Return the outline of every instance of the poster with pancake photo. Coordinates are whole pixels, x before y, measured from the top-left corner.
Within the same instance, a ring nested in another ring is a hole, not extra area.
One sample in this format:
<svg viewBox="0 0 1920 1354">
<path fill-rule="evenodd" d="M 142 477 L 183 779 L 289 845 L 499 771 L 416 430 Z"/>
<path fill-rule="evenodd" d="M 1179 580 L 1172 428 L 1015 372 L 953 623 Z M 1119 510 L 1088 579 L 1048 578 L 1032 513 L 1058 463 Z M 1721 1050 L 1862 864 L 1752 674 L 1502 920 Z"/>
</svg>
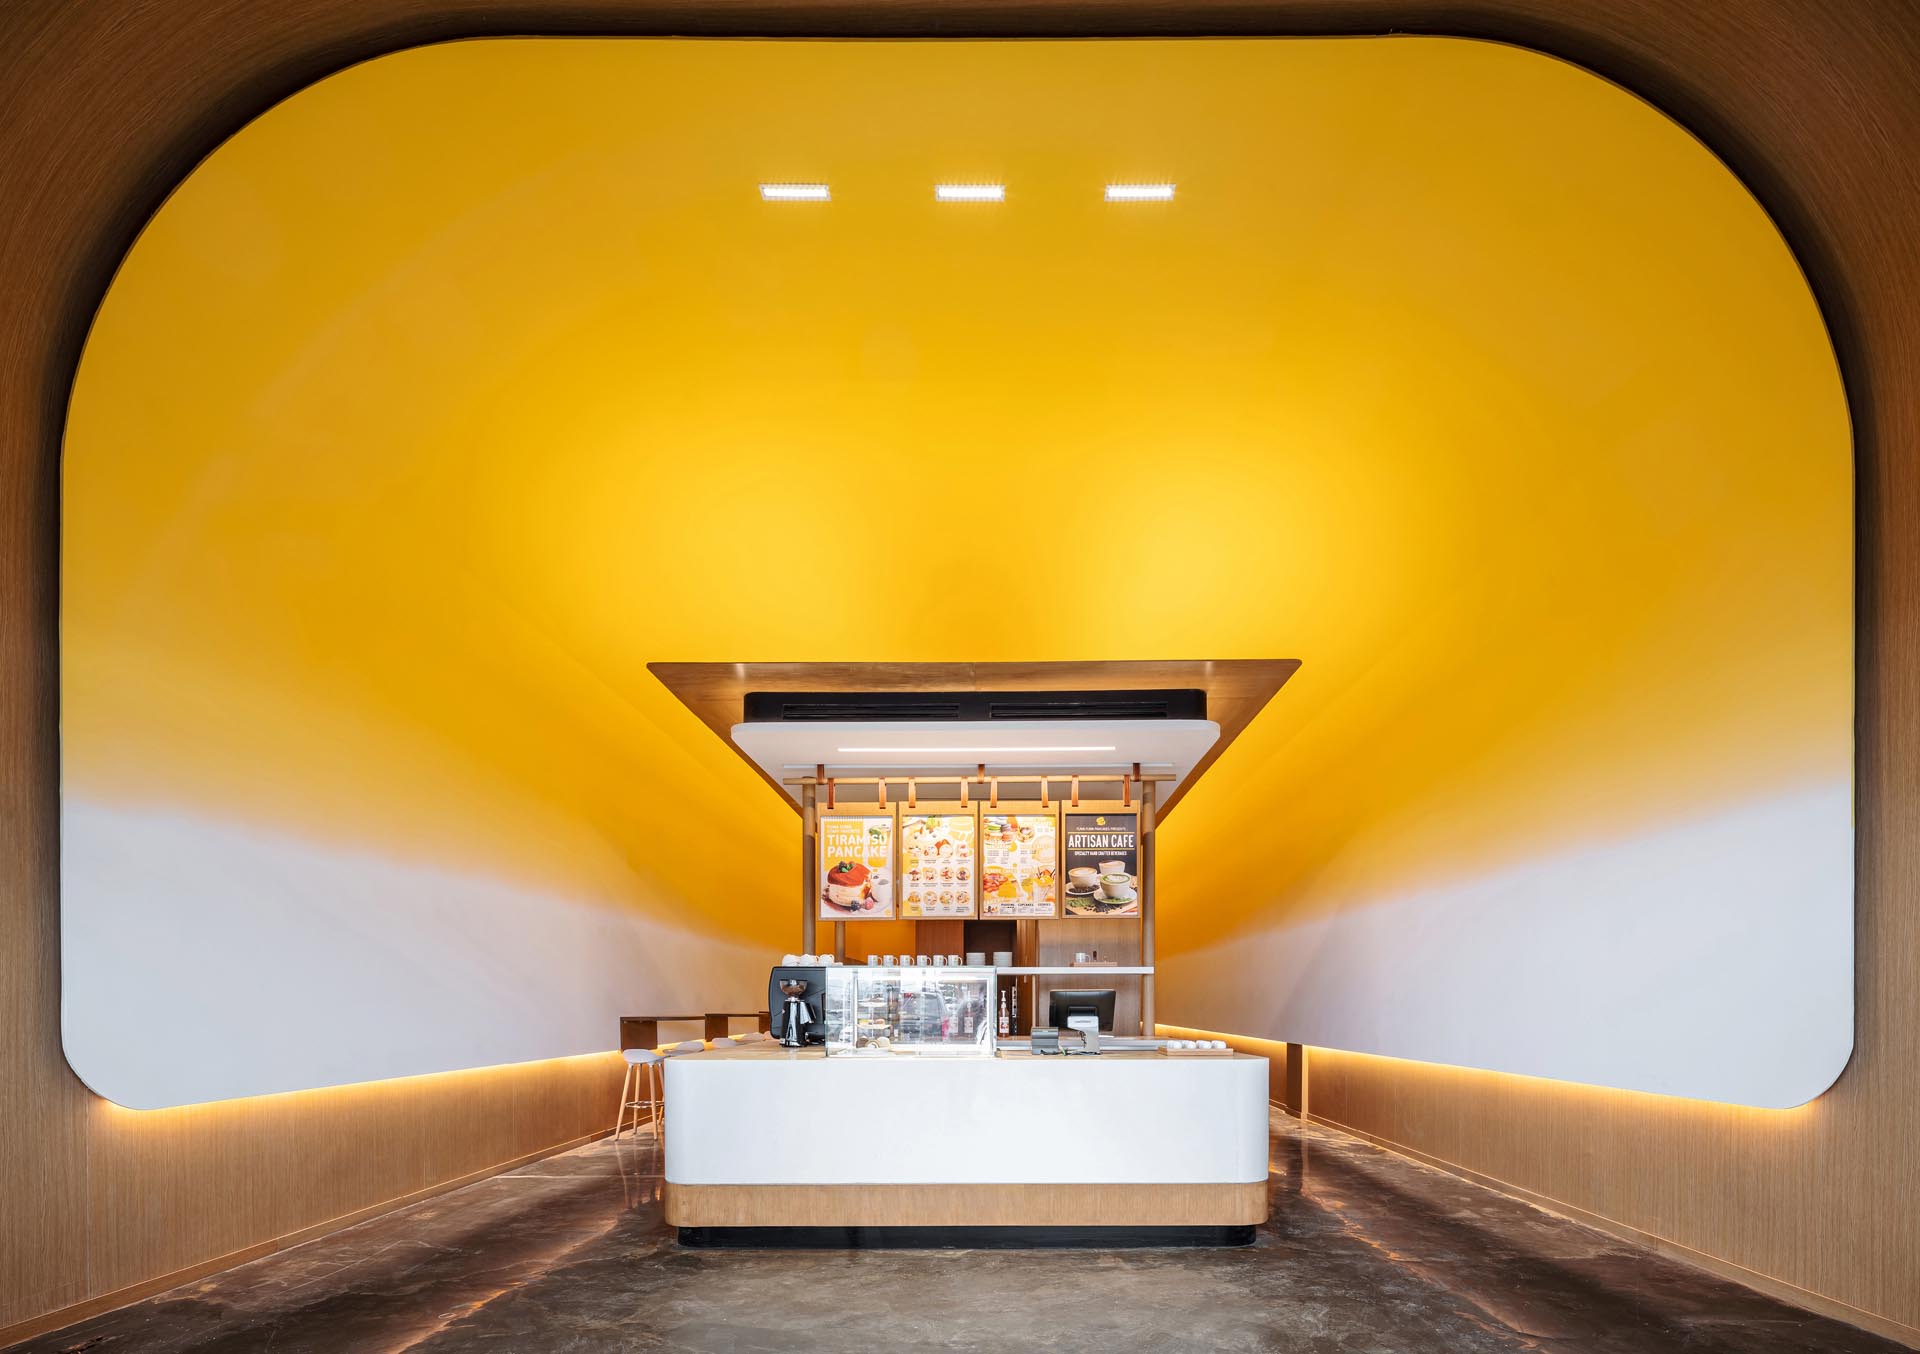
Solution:
<svg viewBox="0 0 1920 1354">
<path fill-rule="evenodd" d="M 820 882 L 819 919 L 838 921 L 892 920 L 896 912 L 893 874 L 894 814 L 869 811 L 861 814 L 820 814 L 818 821 L 818 877 Z"/>
<path fill-rule="evenodd" d="M 955 805 L 900 811 L 901 857 L 899 890 L 900 916 L 905 919 L 930 918 L 972 918 L 976 916 L 976 886 L 978 879 L 978 819 L 975 807 Z"/>
<path fill-rule="evenodd" d="M 1052 918 L 1058 916 L 1058 811 L 1037 805 L 981 809 L 981 916 L 999 918 Z"/>
<path fill-rule="evenodd" d="M 1138 826 L 1139 814 L 1128 809 L 1086 812 L 1068 811 L 1064 817 L 1062 871 L 1065 882 L 1065 907 L 1068 917 L 1127 917 L 1141 915 Z"/>
</svg>

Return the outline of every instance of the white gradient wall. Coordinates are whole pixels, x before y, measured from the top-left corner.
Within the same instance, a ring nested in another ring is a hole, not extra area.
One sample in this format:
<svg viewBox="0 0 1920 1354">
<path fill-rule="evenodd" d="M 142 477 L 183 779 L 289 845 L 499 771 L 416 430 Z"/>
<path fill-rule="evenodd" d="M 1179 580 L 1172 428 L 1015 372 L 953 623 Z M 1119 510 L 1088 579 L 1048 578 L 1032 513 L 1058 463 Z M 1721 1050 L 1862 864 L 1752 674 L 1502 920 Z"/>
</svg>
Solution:
<svg viewBox="0 0 1920 1354">
<path fill-rule="evenodd" d="M 1737 804 L 1705 817 L 1510 865 L 1495 872 L 1392 896 L 1324 899 L 1329 910 L 1291 923 L 1259 928 L 1165 964 L 1163 1009 L 1188 1026 L 1266 1034 L 1302 1044 L 1771 1108 L 1798 1106 L 1823 1092 L 1844 1069 L 1853 1045 L 1853 836 L 1851 783 L 1838 781 Z"/>
<path fill-rule="evenodd" d="M 148 1109 L 607 1050 L 618 1045 L 618 1014 L 701 1012 L 717 996 L 760 1003 L 768 961 L 766 950 L 667 925 L 621 900 L 569 897 L 204 818 L 68 800 L 63 815 L 62 1033 L 68 1061 L 93 1092 L 127 1108 Z"/>
</svg>

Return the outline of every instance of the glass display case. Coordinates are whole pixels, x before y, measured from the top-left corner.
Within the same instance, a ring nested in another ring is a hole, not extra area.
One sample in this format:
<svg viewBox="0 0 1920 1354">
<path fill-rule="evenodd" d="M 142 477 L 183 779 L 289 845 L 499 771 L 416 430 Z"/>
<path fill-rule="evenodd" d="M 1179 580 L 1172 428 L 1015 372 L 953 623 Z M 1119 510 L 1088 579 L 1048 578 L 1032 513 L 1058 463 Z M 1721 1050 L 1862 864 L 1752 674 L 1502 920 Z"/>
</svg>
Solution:
<svg viewBox="0 0 1920 1354">
<path fill-rule="evenodd" d="M 830 966 L 824 970 L 826 1045 L 827 1056 L 906 1054 L 934 1056 L 993 1056 L 995 1051 L 994 1013 L 995 971 L 992 967 L 932 967 Z"/>
</svg>

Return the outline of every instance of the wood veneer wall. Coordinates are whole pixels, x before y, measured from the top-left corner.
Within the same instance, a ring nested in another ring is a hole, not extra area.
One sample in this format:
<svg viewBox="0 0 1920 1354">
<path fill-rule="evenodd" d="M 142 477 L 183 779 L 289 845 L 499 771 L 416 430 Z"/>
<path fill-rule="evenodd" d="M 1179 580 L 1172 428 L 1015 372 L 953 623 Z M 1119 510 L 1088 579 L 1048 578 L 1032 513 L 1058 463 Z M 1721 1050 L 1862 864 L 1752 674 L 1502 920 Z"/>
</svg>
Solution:
<svg viewBox="0 0 1920 1354">
<path fill-rule="evenodd" d="M 0 1326 L 187 1268 L 590 1131 L 610 1099 L 614 1065 L 559 1063 L 136 1116 L 94 1100 L 65 1069 L 58 1037 L 57 461 L 66 396 L 90 315 L 139 226 L 199 157 L 271 102 L 350 62 L 425 41 L 499 33 L 1085 34 L 1427 32 L 1507 40 L 1574 60 L 1648 97 L 1701 135 L 1754 189 L 1797 249 L 1833 327 L 1856 418 L 1859 484 L 1859 1034 L 1853 1066 L 1815 1107 L 1770 1119 L 1542 1083 L 1316 1054 L 1313 1108 L 1326 1117 L 1555 1198 L 1887 1319 L 1920 1326 L 1920 1264 L 1911 1224 L 1920 1196 L 1920 639 L 1920 261 L 1910 231 L 1920 213 L 1920 16 L 1913 2 L 1818 7 L 1791 0 L 1397 0 L 1031 0 L 772 0 L 689 3 L 505 0 L 13 0 L 0 14 L 0 596 L 0 1048 Z"/>
</svg>

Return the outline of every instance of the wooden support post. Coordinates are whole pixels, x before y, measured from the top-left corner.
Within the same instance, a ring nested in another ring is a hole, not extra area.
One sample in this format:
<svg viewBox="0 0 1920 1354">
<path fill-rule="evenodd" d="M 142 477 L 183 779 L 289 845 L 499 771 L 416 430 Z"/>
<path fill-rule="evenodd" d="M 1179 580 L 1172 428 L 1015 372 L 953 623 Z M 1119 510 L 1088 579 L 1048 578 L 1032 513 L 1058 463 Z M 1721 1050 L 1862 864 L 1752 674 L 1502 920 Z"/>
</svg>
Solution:
<svg viewBox="0 0 1920 1354">
<path fill-rule="evenodd" d="M 1150 782 L 1142 785 L 1139 822 L 1139 839 L 1142 904 L 1142 965 L 1151 968 L 1156 964 L 1156 882 L 1157 852 L 1155 842 L 1155 807 L 1158 786 Z M 1151 972 L 1141 978 L 1141 1004 L 1142 1034 L 1154 1036 L 1156 1016 L 1155 998 L 1156 976 Z"/>
<path fill-rule="evenodd" d="M 815 953 L 818 886 L 816 878 L 817 863 L 816 832 L 816 788 L 811 785 L 802 786 L 801 843 L 802 858 L 801 949 L 802 953 Z"/>
<path fill-rule="evenodd" d="M 1035 1024 L 1044 1024 L 1044 1018 L 1036 1015 L 1034 1008 L 1037 999 L 1038 983 L 1034 975 L 1021 975 L 1013 979 L 1014 989 L 1019 995 L 1019 1011 L 1012 1030 L 1013 1035 L 1030 1034 Z M 1014 967 L 1032 967 L 1039 965 L 1039 921 L 1035 919 L 1015 919 Z"/>
<path fill-rule="evenodd" d="M 1285 1077 L 1281 1100 L 1283 1110 L 1294 1117 L 1305 1119 L 1307 1112 L 1308 1087 L 1307 1076 L 1307 1048 L 1300 1044 L 1290 1043 L 1285 1045 L 1286 1053 Z"/>
</svg>

